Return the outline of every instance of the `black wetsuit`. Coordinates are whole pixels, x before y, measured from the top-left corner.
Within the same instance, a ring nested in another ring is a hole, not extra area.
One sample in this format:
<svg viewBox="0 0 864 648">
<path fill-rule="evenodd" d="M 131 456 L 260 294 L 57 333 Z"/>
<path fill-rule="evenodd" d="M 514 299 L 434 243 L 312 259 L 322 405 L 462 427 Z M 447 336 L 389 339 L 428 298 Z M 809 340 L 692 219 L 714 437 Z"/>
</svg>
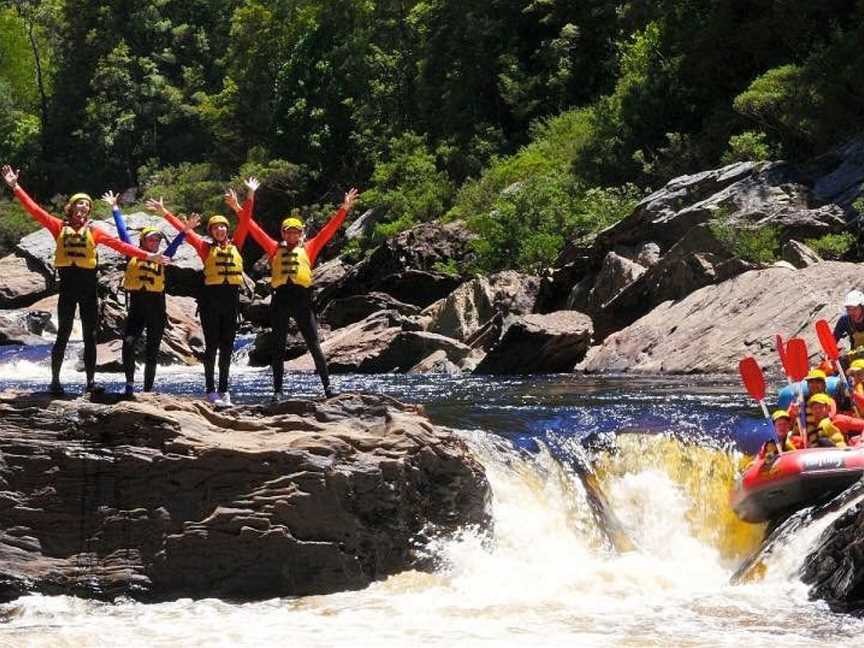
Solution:
<svg viewBox="0 0 864 648">
<path fill-rule="evenodd" d="M 274 391 L 281 392 L 283 383 L 285 351 L 289 318 L 293 318 L 299 329 L 313 358 L 319 376 L 326 392 L 330 384 L 327 363 L 320 345 L 317 321 L 314 311 L 312 299 L 312 288 L 306 288 L 292 283 L 288 283 L 275 289 L 271 299 L 271 323 L 274 339 L 274 349 L 271 365 L 273 373 Z"/>
<path fill-rule="evenodd" d="M 60 281 L 57 311 L 58 321 L 58 330 L 52 350 L 52 385 L 59 385 L 60 372 L 73 324 L 76 308 L 78 308 L 82 327 L 82 334 L 84 345 L 84 362 L 87 384 L 91 385 L 94 381 L 96 364 L 96 345 L 99 312 L 97 270 L 70 266 L 58 268 Z"/>
<path fill-rule="evenodd" d="M 215 391 L 214 372 L 217 350 L 219 355 L 219 372 L 218 389 L 219 393 L 228 391 L 229 373 L 237 327 L 239 311 L 239 286 L 223 284 L 203 287 L 199 301 L 200 316 L 205 342 L 204 362 L 206 391 L 210 393 Z"/>
<path fill-rule="evenodd" d="M 146 330 L 144 392 L 152 391 L 155 378 L 158 354 L 166 323 L 166 300 L 164 292 L 150 292 L 141 290 L 129 291 L 129 307 L 122 348 L 122 358 L 127 384 L 134 384 L 135 364 L 135 345 L 142 333 Z"/>
</svg>

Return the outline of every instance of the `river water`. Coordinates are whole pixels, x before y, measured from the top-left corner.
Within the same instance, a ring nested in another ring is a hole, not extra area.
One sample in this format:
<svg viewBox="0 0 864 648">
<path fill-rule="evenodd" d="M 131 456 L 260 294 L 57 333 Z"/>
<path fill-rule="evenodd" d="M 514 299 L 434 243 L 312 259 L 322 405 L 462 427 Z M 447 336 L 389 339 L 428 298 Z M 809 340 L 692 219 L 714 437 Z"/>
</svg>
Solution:
<svg viewBox="0 0 864 648">
<path fill-rule="evenodd" d="M 382 393 L 424 405 L 432 421 L 458 429 L 485 467 L 493 490 L 494 535 L 468 528 L 427 548 L 438 566 L 433 573 L 405 572 L 360 591 L 241 604 L 212 600 L 144 604 L 123 600 L 108 604 L 63 597 L 30 596 L 0 608 L 0 647 L 119 646 L 546 646 L 762 646 L 859 646 L 864 621 L 830 612 L 824 604 L 810 601 L 797 573 L 807 551 L 831 517 L 795 533 L 767 561 L 763 579 L 745 585 L 731 586 L 728 579 L 745 556 L 757 546 L 763 529 L 736 521 L 726 501 L 739 456 L 736 448 L 752 449 L 768 431 L 757 411 L 731 380 L 596 378 L 572 375 L 507 379 L 474 377 L 382 375 L 335 377 L 337 390 Z M 619 453 L 601 455 L 597 474 L 615 512 L 638 549 L 620 556 L 611 549 L 590 513 L 582 485 L 569 466 L 567 444 L 595 431 L 617 435 Z M 0 350 L 0 388 L 37 389 L 48 381 L 46 349 Z M 238 368 L 232 375 L 234 401 L 254 401 L 269 395 L 269 376 L 266 370 Z M 171 393 L 199 394 L 202 384 L 201 370 L 170 369 L 159 372 L 158 389 Z M 321 387 L 313 375 L 290 375 L 285 390 L 296 396 L 317 396 Z M 72 391 L 82 383 L 68 361 L 63 377 Z M 120 381 L 106 381 L 106 387 L 120 389 Z"/>
</svg>

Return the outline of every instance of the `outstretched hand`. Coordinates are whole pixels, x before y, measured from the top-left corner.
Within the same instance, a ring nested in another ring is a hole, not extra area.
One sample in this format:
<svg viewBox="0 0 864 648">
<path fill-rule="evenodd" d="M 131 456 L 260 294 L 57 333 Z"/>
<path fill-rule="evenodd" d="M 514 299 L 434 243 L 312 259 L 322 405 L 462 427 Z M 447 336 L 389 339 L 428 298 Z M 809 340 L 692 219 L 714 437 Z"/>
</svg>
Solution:
<svg viewBox="0 0 864 648">
<path fill-rule="evenodd" d="M 159 253 L 153 253 L 148 255 L 147 259 L 149 262 L 153 262 L 165 265 L 170 263 L 171 259 L 167 256 L 163 254 Z"/>
<path fill-rule="evenodd" d="M 240 212 L 241 208 L 237 194 L 234 189 L 230 189 L 224 194 L 224 199 L 227 206 L 236 212 Z"/>
<path fill-rule="evenodd" d="M 193 213 L 184 218 L 185 226 L 183 230 L 185 234 L 194 229 L 200 224 L 201 220 L 201 216 L 197 213 Z"/>
<path fill-rule="evenodd" d="M 11 189 L 15 189 L 17 185 L 20 174 L 20 170 L 15 170 L 9 165 L 7 164 L 2 166 L 2 175 L 4 180 Z"/>
<path fill-rule="evenodd" d="M 244 183 L 248 189 L 250 194 L 254 193 L 259 188 L 261 183 L 257 178 L 253 177 L 249 177 Z"/>
<path fill-rule="evenodd" d="M 161 196 L 159 199 L 148 199 L 145 204 L 146 208 L 151 211 L 159 213 L 164 215 L 167 211 L 164 204 L 164 200 Z"/>
<path fill-rule="evenodd" d="M 341 208 L 347 212 L 350 212 L 359 194 L 358 190 L 355 188 L 351 188 L 345 195 Z"/>
<path fill-rule="evenodd" d="M 113 209 L 117 207 L 118 203 L 119 195 L 115 193 L 108 189 L 103 195 L 101 199 L 106 203 Z"/>
</svg>

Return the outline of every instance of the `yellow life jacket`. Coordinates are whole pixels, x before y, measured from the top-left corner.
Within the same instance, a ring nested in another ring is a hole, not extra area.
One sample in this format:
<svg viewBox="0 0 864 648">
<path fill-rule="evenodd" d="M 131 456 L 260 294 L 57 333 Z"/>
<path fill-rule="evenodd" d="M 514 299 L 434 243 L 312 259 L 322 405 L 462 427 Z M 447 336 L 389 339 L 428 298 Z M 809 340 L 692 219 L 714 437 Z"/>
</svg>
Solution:
<svg viewBox="0 0 864 648">
<path fill-rule="evenodd" d="M 238 285 L 242 284 L 243 260 L 235 245 L 230 243 L 224 246 L 216 244 L 211 245 L 208 256 L 204 264 L 204 271 L 205 285 Z"/>
<path fill-rule="evenodd" d="M 60 268 L 73 266 L 88 269 L 95 269 L 97 264 L 96 244 L 89 226 L 85 225 L 81 230 L 77 231 L 68 225 L 64 224 L 56 238 L 55 267 Z"/>
<path fill-rule="evenodd" d="M 289 282 L 308 288 L 313 284 L 313 278 L 310 260 L 303 246 L 298 246 L 291 250 L 281 245 L 270 261 L 272 273 L 271 282 L 273 288 L 277 288 Z"/>
<path fill-rule="evenodd" d="M 131 258 L 127 265 L 123 283 L 123 288 L 129 291 L 164 292 L 165 285 L 164 270 L 162 264 L 147 261 L 136 258 Z"/>
</svg>

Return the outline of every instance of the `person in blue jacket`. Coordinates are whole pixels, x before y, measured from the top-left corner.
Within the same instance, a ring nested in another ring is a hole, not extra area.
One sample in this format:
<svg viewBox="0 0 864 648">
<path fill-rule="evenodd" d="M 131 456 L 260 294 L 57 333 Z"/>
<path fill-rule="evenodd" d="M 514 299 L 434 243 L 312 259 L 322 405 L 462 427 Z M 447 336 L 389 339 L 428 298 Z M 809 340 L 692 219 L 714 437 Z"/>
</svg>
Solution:
<svg viewBox="0 0 864 648">
<path fill-rule="evenodd" d="M 135 361 L 135 345 L 146 330 L 144 392 L 152 391 L 155 379 L 158 354 L 166 323 L 165 274 L 164 265 L 134 259 L 128 263 L 122 284 L 129 297 L 127 318 L 122 347 L 122 358 L 126 380 L 125 395 L 132 395 L 134 391 Z M 108 190 L 102 198 L 111 208 L 119 238 L 126 243 L 131 243 L 127 225 L 118 205 L 118 195 Z M 158 227 L 147 226 L 140 230 L 138 244 L 145 251 L 155 253 L 164 237 Z M 200 218 L 194 213 L 186 220 L 186 228 L 173 239 L 163 254 L 168 258 L 172 258 L 190 230 L 198 225 Z"/>
</svg>

